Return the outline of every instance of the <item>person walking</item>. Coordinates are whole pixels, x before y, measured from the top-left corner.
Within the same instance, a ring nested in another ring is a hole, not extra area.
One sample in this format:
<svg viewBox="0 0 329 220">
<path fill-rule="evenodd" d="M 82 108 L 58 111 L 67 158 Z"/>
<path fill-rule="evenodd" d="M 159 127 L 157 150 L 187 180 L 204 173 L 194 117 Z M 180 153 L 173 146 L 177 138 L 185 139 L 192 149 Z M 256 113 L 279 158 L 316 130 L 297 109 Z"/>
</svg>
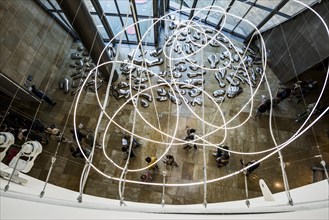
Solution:
<svg viewBox="0 0 329 220">
<path fill-rule="evenodd" d="M 157 157 L 149 157 L 149 156 L 145 158 L 145 161 L 148 163 L 147 166 L 151 165 L 153 166 L 149 167 L 150 170 L 154 170 L 159 168 L 156 162 L 155 164 L 156 159 L 157 161 Z"/>
<path fill-rule="evenodd" d="M 127 137 L 125 134 L 122 139 L 122 152 L 126 152 L 127 153 L 127 157 L 123 159 L 126 160 L 128 159 L 130 146 L 129 144 L 130 144 L 127 139 Z M 130 154 L 130 158 L 134 158 L 135 156 L 135 155 L 132 149 L 131 148 Z"/>
<path fill-rule="evenodd" d="M 167 154 L 163 159 L 163 161 L 166 165 L 179 167 L 179 166 L 175 160 L 173 155 L 171 154 Z"/>
<path fill-rule="evenodd" d="M 196 151 L 197 147 L 196 144 L 193 142 L 195 138 L 195 134 L 196 130 L 193 128 L 188 127 L 190 126 L 186 126 L 186 131 L 187 135 L 185 139 L 184 140 L 188 141 L 187 145 L 184 147 L 183 148 L 183 149 L 187 149 L 188 150 L 192 148 L 192 144 L 193 146 Z"/>
<path fill-rule="evenodd" d="M 254 117 L 254 119 L 255 119 L 267 111 L 271 109 L 271 101 L 272 100 L 268 99 L 266 100 L 260 104 L 257 108 L 256 113 Z"/>
</svg>

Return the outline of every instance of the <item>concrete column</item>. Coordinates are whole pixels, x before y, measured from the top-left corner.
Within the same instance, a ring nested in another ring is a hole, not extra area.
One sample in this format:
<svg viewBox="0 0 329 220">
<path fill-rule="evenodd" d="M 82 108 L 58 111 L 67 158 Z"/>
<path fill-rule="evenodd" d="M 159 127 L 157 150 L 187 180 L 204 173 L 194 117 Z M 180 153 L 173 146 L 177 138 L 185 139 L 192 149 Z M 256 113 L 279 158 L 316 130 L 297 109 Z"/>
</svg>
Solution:
<svg viewBox="0 0 329 220">
<path fill-rule="evenodd" d="M 95 25 L 91 16 L 86 6 L 82 0 L 57 0 L 57 2 L 61 8 L 67 18 L 78 35 L 81 41 L 86 48 L 88 50 L 93 61 L 96 65 L 101 53 L 105 47 L 103 40 Z M 106 81 L 109 81 L 110 76 L 112 67 L 112 64 L 107 64 L 99 68 L 99 70 Z M 106 49 L 100 60 L 100 64 L 112 60 L 107 50 Z M 112 83 L 118 79 L 118 74 L 115 69 L 113 73 L 113 78 Z"/>
</svg>

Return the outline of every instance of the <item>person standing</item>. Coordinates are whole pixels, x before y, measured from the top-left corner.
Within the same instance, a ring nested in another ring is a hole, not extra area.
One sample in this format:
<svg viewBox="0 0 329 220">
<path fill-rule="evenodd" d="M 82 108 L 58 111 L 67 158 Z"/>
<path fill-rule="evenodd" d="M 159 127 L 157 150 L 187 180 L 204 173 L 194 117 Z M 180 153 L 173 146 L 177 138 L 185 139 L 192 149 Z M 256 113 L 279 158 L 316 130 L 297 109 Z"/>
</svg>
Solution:
<svg viewBox="0 0 329 220">
<path fill-rule="evenodd" d="M 132 142 L 133 147 L 137 147 L 137 148 L 141 146 L 141 144 L 134 138 L 133 137 Z M 128 144 L 130 144 L 131 138 L 131 136 L 130 135 L 126 135 L 123 137 L 127 140 Z"/>
<path fill-rule="evenodd" d="M 129 144 L 130 144 L 127 139 L 127 137 L 125 134 L 122 139 L 122 152 L 126 152 L 127 153 L 127 157 L 123 159 L 126 160 L 128 159 L 130 146 Z M 135 155 L 132 149 L 130 151 L 130 158 L 134 158 L 135 156 Z"/>
<path fill-rule="evenodd" d="M 149 156 L 145 158 L 145 161 L 148 163 L 147 166 L 152 165 L 152 166 L 148 168 L 151 170 L 157 169 L 159 168 L 157 164 L 158 163 L 155 163 L 157 159 L 157 157 L 149 157 Z"/>
<path fill-rule="evenodd" d="M 271 109 L 271 101 L 272 100 L 268 99 L 266 100 L 260 104 L 257 108 L 256 113 L 254 117 L 254 119 L 255 119 L 267 111 Z"/>
<path fill-rule="evenodd" d="M 280 87 L 276 93 L 276 97 L 280 102 L 288 98 L 292 95 L 292 89 L 290 88 L 286 88 Z"/>
<path fill-rule="evenodd" d="M 163 161 L 166 165 L 179 167 L 179 166 L 175 160 L 173 155 L 169 154 L 167 154 L 163 159 Z"/>
<path fill-rule="evenodd" d="M 182 149 L 186 149 L 188 150 L 192 148 L 192 142 L 193 142 L 195 138 L 195 134 L 196 130 L 193 128 L 188 127 L 190 126 L 186 126 L 186 131 L 187 135 L 185 139 L 184 140 L 188 141 L 187 145 Z M 194 142 L 193 146 L 196 151 L 197 147 L 195 143 Z"/>
</svg>

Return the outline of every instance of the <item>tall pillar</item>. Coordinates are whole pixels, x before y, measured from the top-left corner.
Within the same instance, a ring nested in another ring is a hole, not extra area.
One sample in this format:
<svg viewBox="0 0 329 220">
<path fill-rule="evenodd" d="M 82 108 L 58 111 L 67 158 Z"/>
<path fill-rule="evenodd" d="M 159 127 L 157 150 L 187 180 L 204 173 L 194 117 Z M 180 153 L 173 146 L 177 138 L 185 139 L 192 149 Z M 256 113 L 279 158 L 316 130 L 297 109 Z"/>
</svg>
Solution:
<svg viewBox="0 0 329 220">
<path fill-rule="evenodd" d="M 103 40 L 95 25 L 91 16 L 86 6 L 82 0 L 57 0 L 57 2 L 61 8 L 67 18 L 78 35 L 81 41 L 86 48 L 89 52 L 92 60 L 96 64 L 102 52 L 105 47 Z M 98 69 L 102 74 L 106 81 L 109 81 L 110 76 L 112 67 L 112 64 L 108 64 L 102 66 Z M 100 64 L 107 62 L 112 60 L 107 50 L 105 50 L 100 60 Z M 112 83 L 118 79 L 118 73 L 114 69 Z"/>
</svg>

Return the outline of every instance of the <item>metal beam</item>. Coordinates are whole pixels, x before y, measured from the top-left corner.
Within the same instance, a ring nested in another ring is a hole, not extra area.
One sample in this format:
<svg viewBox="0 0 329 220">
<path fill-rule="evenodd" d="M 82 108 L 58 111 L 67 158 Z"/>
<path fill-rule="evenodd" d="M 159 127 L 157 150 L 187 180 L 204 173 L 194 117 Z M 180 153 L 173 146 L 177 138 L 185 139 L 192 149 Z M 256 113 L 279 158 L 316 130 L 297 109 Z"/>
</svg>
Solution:
<svg viewBox="0 0 329 220">
<path fill-rule="evenodd" d="M 270 8 L 259 4 L 255 4 L 257 5 L 254 5 L 254 7 L 270 12 L 274 9 L 272 9 Z M 287 14 L 280 12 L 277 13 L 277 14 L 285 18 L 289 18 L 287 19 L 291 18 L 291 16 Z M 245 4 L 253 5 L 253 3 L 248 1 L 242 0 L 237 0 Z"/>
<path fill-rule="evenodd" d="M 124 29 L 125 25 L 122 18 L 122 14 L 121 13 L 118 5 L 117 0 L 114 0 L 118 14 L 119 19 L 120 19 L 121 25 Z M 124 32 L 124 33 L 126 37 L 128 43 L 129 45 L 129 40 L 128 35 L 125 29 Z"/>
<path fill-rule="evenodd" d="M 163 17 L 165 14 L 165 2 L 162 0 L 160 0 L 159 9 L 159 14 L 160 12 L 159 17 Z M 165 23 L 163 19 L 160 21 L 161 27 L 165 28 L 164 27 Z"/>
<path fill-rule="evenodd" d="M 89 52 L 91 57 L 95 64 L 97 63 L 100 57 L 100 62 L 103 63 L 111 61 L 111 58 L 109 54 L 107 49 L 105 49 L 105 45 L 102 38 L 97 29 L 89 12 L 89 11 L 83 1 L 84 0 L 57 0 L 57 2 L 75 30 L 83 44 Z M 112 65 L 110 62 L 109 64 L 100 66 L 99 70 L 104 78 L 108 83 L 112 69 Z M 114 69 L 113 74 L 112 83 L 118 79 L 118 73 Z"/>
<path fill-rule="evenodd" d="M 137 38 L 141 52 L 143 52 L 142 44 L 141 35 L 140 29 L 138 21 L 136 5 L 135 0 L 129 0 L 130 5 L 133 19 L 134 25 L 136 32 Z"/>
<path fill-rule="evenodd" d="M 165 11 L 169 11 L 169 9 L 170 3 L 169 5 L 170 0 L 165 0 Z"/>
<path fill-rule="evenodd" d="M 159 4 L 158 0 L 153 0 L 153 18 L 157 18 L 158 19 L 160 17 L 161 11 L 163 9 L 159 8 Z M 157 23 L 154 25 L 154 42 L 156 46 L 158 46 L 159 40 L 159 22 L 156 22 L 156 20 L 151 20 L 152 23 L 155 22 Z"/>
<path fill-rule="evenodd" d="M 257 25 L 257 29 L 260 30 L 274 15 L 290 0 L 282 0 L 273 10 L 273 11 L 264 18 L 262 22 L 261 22 Z M 246 37 L 244 41 L 245 43 L 249 41 L 250 41 L 251 38 L 253 34 L 256 29 L 254 29 L 254 30 L 250 32 L 250 34 Z"/>
<path fill-rule="evenodd" d="M 211 5 L 210 10 L 209 10 L 208 10 L 207 14 L 205 18 L 206 21 L 210 13 L 210 11 L 211 10 L 214 4 L 215 0 L 213 0 L 211 4 Z"/>
<path fill-rule="evenodd" d="M 109 23 L 104 12 L 100 3 L 98 0 L 91 0 L 92 3 L 105 29 L 110 39 L 113 39 L 114 37 L 114 35 Z M 112 43 L 115 44 L 115 41 Z"/>
<path fill-rule="evenodd" d="M 215 30 L 219 30 L 221 26 L 221 24 L 223 20 L 224 15 L 223 15 L 215 28 L 217 29 Z M 236 0 L 232 0 L 226 10 L 226 13 L 229 12 L 229 11 Z"/>
<path fill-rule="evenodd" d="M 255 0 L 253 4 L 250 5 L 250 6 L 244 15 L 243 16 L 241 20 L 240 18 L 240 20 L 233 29 L 232 32 L 234 32 L 234 31 L 237 27 L 242 21 L 243 17 L 244 19 L 245 17 L 249 12 L 256 4 L 258 0 Z"/>
<path fill-rule="evenodd" d="M 194 8 L 195 8 L 197 4 L 197 0 L 194 0 L 192 4 L 192 9 L 189 15 L 189 21 L 193 16 L 195 11 Z"/>
</svg>

